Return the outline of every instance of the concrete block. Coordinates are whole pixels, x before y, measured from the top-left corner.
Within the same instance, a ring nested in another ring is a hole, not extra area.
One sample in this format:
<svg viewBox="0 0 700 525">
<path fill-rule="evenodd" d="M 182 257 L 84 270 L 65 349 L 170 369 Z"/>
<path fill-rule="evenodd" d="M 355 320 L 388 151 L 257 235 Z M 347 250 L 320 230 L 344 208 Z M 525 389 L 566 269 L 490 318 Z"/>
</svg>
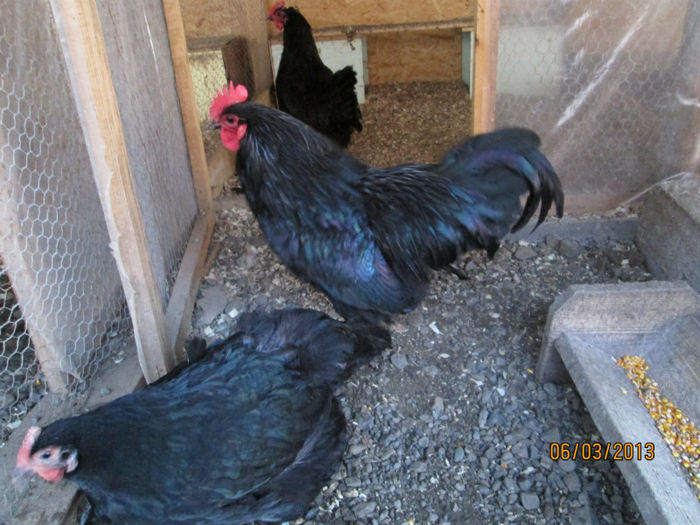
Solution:
<svg viewBox="0 0 700 525">
<path fill-rule="evenodd" d="M 662 183 L 651 191 L 641 211 L 637 236 L 637 243 L 641 251 L 645 256 L 649 270 L 659 279 L 685 279 L 696 291 L 700 292 L 700 175 L 696 174 L 681 179 Z"/>
<path fill-rule="evenodd" d="M 700 421 L 700 296 L 685 282 L 652 281 L 645 283 L 628 283 L 609 285 L 575 285 L 566 290 L 550 307 L 542 350 L 539 357 L 536 373 L 538 381 L 556 381 L 572 380 L 606 443 L 629 443 L 633 450 L 634 458 L 616 461 L 646 522 L 650 524 L 698 524 L 700 504 L 694 490 L 686 480 L 686 474 L 671 452 L 635 391 L 635 387 L 616 363 L 623 354 L 643 357 L 649 366 L 648 375 L 658 383 L 661 394 L 671 400 L 696 424 Z M 653 449 L 653 459 L 645 455 Z"/>
<path fill-rule="evenodd" d="M 684 384 L 684 378 L 698 370 L 689 370 L 685 359 L 665 360 L 669 347 L 643 333 L 620 338 L 616 336 L 583 334 L 575 335 L 566 333 L 557 339 L 556 346 L 605 443 L 631 443 L 633 457 L 616 462 L 644 519 L 647 524 L 691 525 L 697 523 L 700 516 L 700 502 L 686 479 L 678 460 L 674 458 L 622 368 L 615 364 L 618 358 L 626 354 L 643 356 L 649 363 L 663 361 L 663 367 L 650 366 L 649 375 L 657 381 L 662 393 L 680 406 L 683 398 L 695 396 L 695 405 L 692 401 L 685 406 L 694 409 L 692 413 L 685 413 L 690 417 L 697 414 L 698 383 L 695 375 L 695 386 Z M 700 315 L 690 316 L 693 341 L 700 339 Z M 678 357 L 685 352 L 682 346 L 669 351 Z M 686 358 L 698 360 L 696 345 Z M 675 384 L 679 389 L 674 396 L 670 394 L 670 386 Z M 659 374 L 660 369 L 667 371 L 665 377 Z M 644 457 L 653 450 L 653 457 Z"/>
<path fill-rule="evenodd" d="M 650 281 L 642 283 L 630 283 L 595 285 L 572 285 L 556 299 L 550 307 L 545 328 L 545 334 L 536 369 L 537 381 L 558 383 L 571 381 L 554 344 L 563 333 L 576 334 L 604 334 L 622 336 L 651 333 L 672 319 L 700 312 L 700 298 L 687 283 L 681 282 Z"/>
</svg>

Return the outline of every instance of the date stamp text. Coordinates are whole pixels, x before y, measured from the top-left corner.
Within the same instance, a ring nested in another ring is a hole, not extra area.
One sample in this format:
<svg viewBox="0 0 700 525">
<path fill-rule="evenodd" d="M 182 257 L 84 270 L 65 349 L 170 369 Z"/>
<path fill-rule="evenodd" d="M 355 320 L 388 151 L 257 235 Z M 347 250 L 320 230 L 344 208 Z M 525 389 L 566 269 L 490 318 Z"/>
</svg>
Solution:
<svg viewBox="0 0 700 525">
<path fill-rule="evenodd" d="M 648 442 L 647 443 L 619 442 L 600 443 L 596 442 L 552 442 L 549 447 L 549 451 L 550 459 L 554 461 L 561 459 L 564 460 L 574 460 L 578 459 L 586 461 L 591 460 L 607 460 L 620 461 L 643 460 L 650 461 L 654 459 L 655 455 L 655 448 L 654 443 Z"/>
</svg>

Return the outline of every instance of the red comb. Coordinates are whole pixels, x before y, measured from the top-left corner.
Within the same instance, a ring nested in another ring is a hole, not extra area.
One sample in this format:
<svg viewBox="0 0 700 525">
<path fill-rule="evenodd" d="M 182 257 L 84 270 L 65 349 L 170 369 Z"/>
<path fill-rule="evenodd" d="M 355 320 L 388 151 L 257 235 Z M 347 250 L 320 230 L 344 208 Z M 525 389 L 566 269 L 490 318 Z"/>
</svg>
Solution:
<svg viewBox="0 0 700 525">
<path fill-rule="evenodd" d="M 210 108 L 210 116 L 211 120 L 217 120 L 225 108 L 233 104 L 237 104 L 246 100 L 248 96 L 247 88 L 243 84 L 236 86 L 234 85 L 233 81 L 230 81 L 228 86 L 224 85 L 221 91 L 219 91 L 212 101 Z"/>
<path fill-rule="evenodd" d="M 32 426 L 27 431 L 17 455 L 17 467 L 21 468 L 27 466 L 29 462 L 31 454 L 31 451 L 37 438 L 41 432 L 41 428 L 37 426 Z"/>
<path fill-rule="evenodd" d="M 270 17 L 272 17 L 275 12 L 279 9 L 284 7 L 285 6 L 284 1 L 280 0 L 270 8 L 268 15 Z"/>
</svg>

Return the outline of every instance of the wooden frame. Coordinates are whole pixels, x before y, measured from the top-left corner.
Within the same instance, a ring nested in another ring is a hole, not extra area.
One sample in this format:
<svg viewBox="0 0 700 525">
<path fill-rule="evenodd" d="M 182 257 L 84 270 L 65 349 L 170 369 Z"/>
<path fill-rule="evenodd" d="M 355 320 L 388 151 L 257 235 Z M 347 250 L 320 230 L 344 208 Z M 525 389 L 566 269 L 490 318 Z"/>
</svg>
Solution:
<svg viewBox="0 0 700 525">
<path fill-rule="evenodd" d="M 474 87 L 472 91 L 473 97 L 473 134 L 477 134 L 492 131 L 495 126 L 495 101 L 497 66 L 499 18 L 500 0 L 477 0 L 475 47 L 474 52 Z"/>
<path fill-rule="evenodd" d="M 125 360 L 118 364 L 104 367 L 93 381 L 102 389 L 94 389 L 86 402 L 89 409 L 133 391 L 143 385 L 145 379 L 150 383 L 169 370 L 177 362 L 188 328 L 199 282 L 204 271 L 214 224 L 214 214 L 209 183 L 209 175 L 198 121 L 179 0 L 162 0 L 198 211 L 166 308 L 163 304 L 153 273 L 146 236 L 133 182 L 114 88 L 112 81 L 96 0 L 49 0 L 55 19 L 86 143 L 108 230 L 110 241 L 133 322 L 137 349 L 136 356 L 129 352 Z M 28 497 L 23 497 L 17 512 L 25 524 L 58 525 L 75 519 L 79 497 L 77 487 L 72 483 L 44 484 L 37 485 Z M 60 395 L 66 393 L 65 375 L 57 371 L 47 376 L 51 391 L 28 413 L 0 452 L 0 474 L 9 480 L 16 454 L 27 428 L 38 421 L 45 424 L 57 416 L 55 410 L 64 405 Z M 49 364 L 57 362 L 47 341 L 45 360 Z"/>
<path fill-rule="evenodd" d="M 114 253 L 133 324 L 139 362 L 146 381 L 152 383 L 176 364 L 183 344 L 214 223 L 205 153 L 197 118 L 183 26 L 178 0 L 163 0 L 163 8 L 170 42 L 172 58 L 199 214 L 196 220 L 166 309 L 162 303 L 153 272 L 144 227 L 135 192 L 122 127 L 114 124 L 121 122 L 95 0 L 50 0 L 55 15 L 74 92 L 80 111 L 80 118 Z"/>
<path fill-rule="evenodd" d="M 201 279 L 208 249 L 212 236 L 215 220 L 213 207 L 209 172 L 201 134 L 187 52 L 187 45 L 179 0 L 163 0 L 163 6 L 170 43 L 178 93 L 189 154 L 195 192 L 200 213 L 195 222 L 171 295 L 165 315 L 166 331 L 170 346 L 180 354 L 189 325 L 199 283 Z"/>
</svg>

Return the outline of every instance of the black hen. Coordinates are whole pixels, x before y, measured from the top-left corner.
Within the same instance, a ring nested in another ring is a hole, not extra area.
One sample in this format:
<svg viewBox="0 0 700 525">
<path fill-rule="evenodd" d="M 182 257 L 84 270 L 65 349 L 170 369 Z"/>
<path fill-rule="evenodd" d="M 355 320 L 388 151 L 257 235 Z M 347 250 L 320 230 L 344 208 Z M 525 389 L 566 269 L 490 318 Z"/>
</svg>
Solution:
<svg viewBox="0 0 700 525">
<path fill-rule="evenodd" d="M 284 7 L 284 2 L 279 2 L 270 9 L 269 17 L 278 29 L 283 30 L 283 51 L 276 78 L 276 91 L 280 109 L 298 118 L 344 147 L 349 145 L 353 130 L 362 131 L 361 114 L 355 90 L 357 80 L 356 73 L 352 67 L 348 66 L 334 73 L 321 61 L 312 33 L 311 27 L 301 13 L 293 7 Z"/>
<path fill-rule="evenodd" d="M 326 480 L 338 466 L 347 442 L 344 417 L 333 394 L 333 387 L 346 375 L 356 356 L 367 356 L 382 350 L 388 341 L 367 332 L 358 333 L 316 311 L 292 309 L 268 314 L 247 314 L 239 321 L 239 332 L 209 348 L 198 361 L 135 393 L 123 397 L 86 414 L 57 421 L 42 429 L 31 427 L 19 453 L 16 472 L 34 472 L 48 480 L 72 479 L 84 490 L 98 518 L 108 522 L 133 525 L 160 523 L 204 524 L 237 524 L 255 521 L 274 522 L 293 519 L 303 514 Z"/>
<path fill-rule="evenodd" d="M 247 95 L 244 86 L 232 86 L 214 99 L 210 111 L 214 124 L 221 127 L 221 138 L 225 146 L 237 152 L 237 172 L 248 201 L 274 252 L 297 274 L 319 287 L 330 297 L 337 311 L 347 318 L 360 317 L 373 322 L 414 309 L 426 292 L 431 269 L 445 268 L 464 251 L 482 248 L 493 254 L 503 236 L 522 227 L 539 208 L 539 225 L 555 202 L 558 216 L 562 215 L 564 197 L 556 173 L 539 149 L 539 137 L 528 129 L 506 129 L 474 137 L 453 148 L 439 164 L 372 168 L 362 163 L 304 124 L 272 108 L 243 102 Z M 521 197 L 527 195 L 526 204 L 522 206 Z"/>
</svg>

